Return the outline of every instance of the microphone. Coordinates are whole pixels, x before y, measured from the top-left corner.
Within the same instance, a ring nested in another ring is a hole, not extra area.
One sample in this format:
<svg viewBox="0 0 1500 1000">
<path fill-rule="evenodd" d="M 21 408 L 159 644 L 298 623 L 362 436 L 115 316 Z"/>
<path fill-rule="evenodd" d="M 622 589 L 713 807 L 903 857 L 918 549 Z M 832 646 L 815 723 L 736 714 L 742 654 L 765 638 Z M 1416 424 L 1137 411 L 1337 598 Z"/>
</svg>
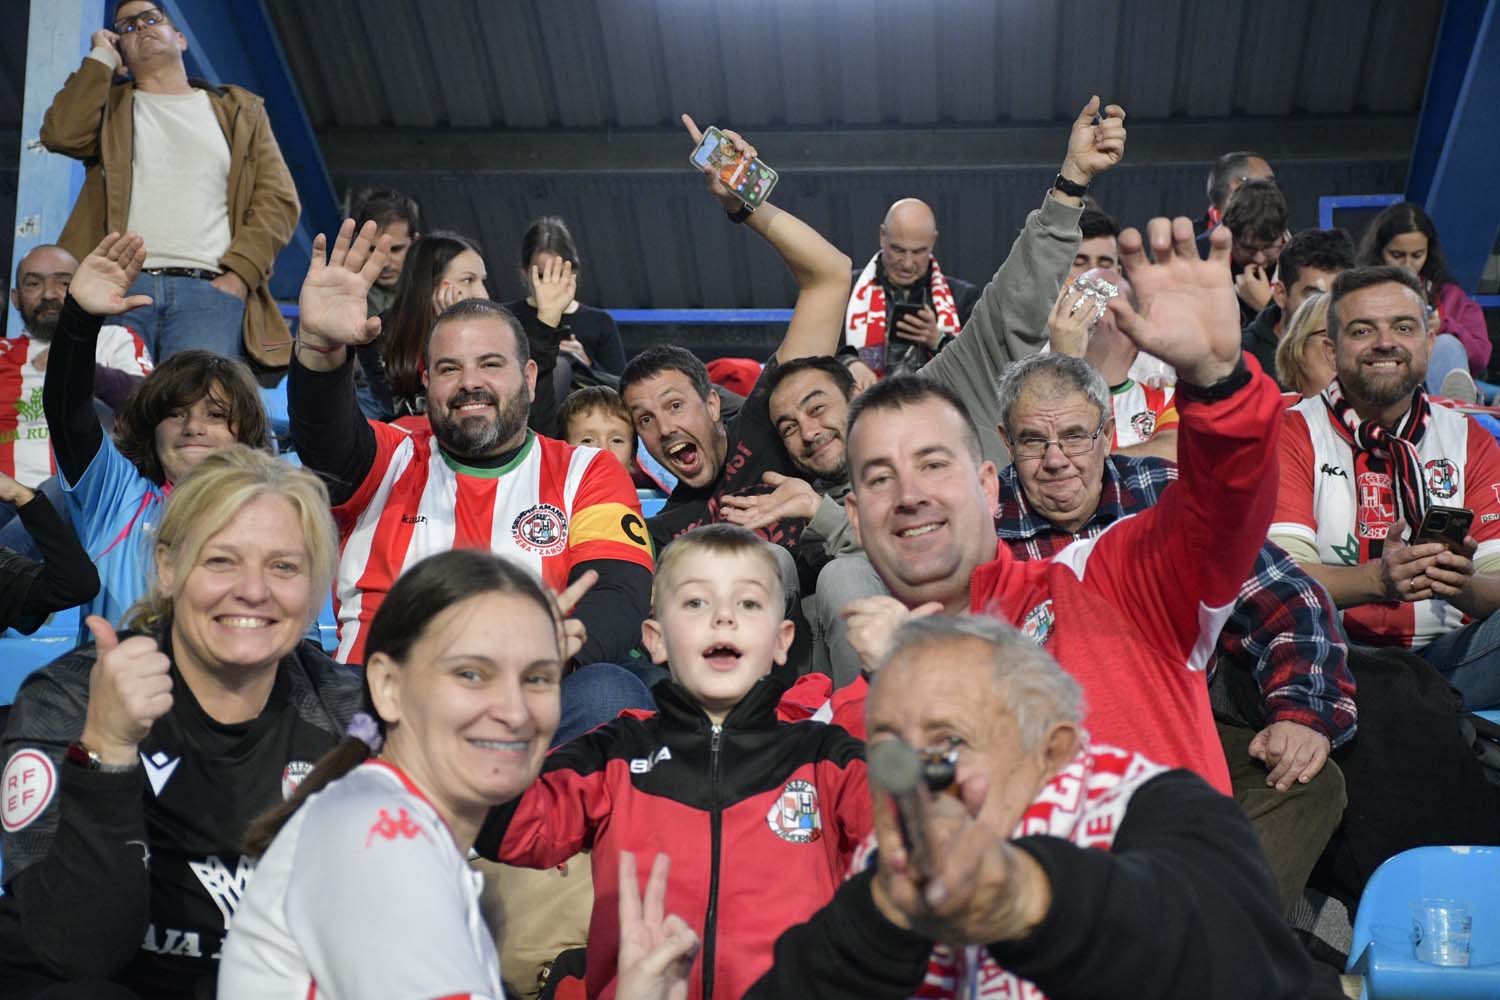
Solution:
<svg viewBox="0 0 1500 1000">
<path fill-rule="evenodd" d="M 924 881 L 934 874 L 924 830 L 930 794 L 926 775 L 927 761 L 904 740 L 891 738 L 868 745 L 866 754 L 868 778 L 877 787 L 890 796 L 896 805 L 902 841 L 915 870 Z"/>
</svg>

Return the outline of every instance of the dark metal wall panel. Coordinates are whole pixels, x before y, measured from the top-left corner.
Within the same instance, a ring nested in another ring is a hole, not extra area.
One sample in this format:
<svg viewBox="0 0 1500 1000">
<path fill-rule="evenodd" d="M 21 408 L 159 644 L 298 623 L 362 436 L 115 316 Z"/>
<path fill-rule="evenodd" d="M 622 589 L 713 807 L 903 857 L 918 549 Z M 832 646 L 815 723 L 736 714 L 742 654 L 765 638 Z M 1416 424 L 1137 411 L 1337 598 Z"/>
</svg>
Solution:
<svg viewBox="0 0 1500 1000">
<path fill-rule="evenodd" d="M 396 175 L 361 174 L 338 178 L 341 184 L 379 180 L 397 185 L 421 200 L 429 228 L 452 228 L 479 238 L 485 247 L 492 295 L 505 299 L 521 294 L 516 259 L 526 223 L 543 214 L 561 214 L 570 225 L 584 259 L 580 284 L 583 301 L 618 308 L 771 308 L 792 305 L 795 284 L 769 248 L 752 233 L 728 223 L 697 177 L 685 170 L 679 174 L 522 176 L 415 173 Z M 817 228 L 862 266 L 878 248 L 878 226 L 889 204 L 900 197 L 918 196 L 932 204 L 941 228 L 937 254 L 948 274 L 984 283 L 1000 264 L 1029 212 L 1039 205 L 1053 172 L 1037 167 L 992 171 L 937 170 L 846 173 L 817 171 L 784 175 L 775 200 Z M 1141 224 L 1156 214 L 1201 214 L 1204 176 L 1201 164 L 1123 167 L 1101 178 L 1095 188 L 1102 205 L 1124 225 Z M 1401 191 L 1406 164 L 1397 161 L 1335 162 L 1278 161 L 1278 176 L 1288 196 L 1295 228 L 1315 225 L 1318 195 Z"/>
<path fill-rule="evenodd" d="M 1314 0 L 1308 12 L 1306 35 L 1302 45 L 1295 105 L 1298 109 L 1314 114 L 1355 107 L 1363 54 L 1366 48 L 1374 0 Z"/>
<path fill-rule="evenodd" d="M 1411 110 L 1419 106 L 1429 68 L 1429 60 L 1436 34 L 1442 5 L 1434 3 L 1412 3 L 1407 0 L 1379 0 L 1370 21 L 1370 28 L 1358 93 L 1361 109 L 1370 111 Z"/>
<path fill-rule="evenodd" d="M 11 16 L 4 32 L 0 32 L 0 129 L 15 129 L 21 126 L 24 100 L 26 55 L 29 26 L 29 5 L 17 3 L 15 11 L 7 11 Z M 6 166 L 13 167 L 15 162 L 13 157 L 6 161 Z"/>
</svg>

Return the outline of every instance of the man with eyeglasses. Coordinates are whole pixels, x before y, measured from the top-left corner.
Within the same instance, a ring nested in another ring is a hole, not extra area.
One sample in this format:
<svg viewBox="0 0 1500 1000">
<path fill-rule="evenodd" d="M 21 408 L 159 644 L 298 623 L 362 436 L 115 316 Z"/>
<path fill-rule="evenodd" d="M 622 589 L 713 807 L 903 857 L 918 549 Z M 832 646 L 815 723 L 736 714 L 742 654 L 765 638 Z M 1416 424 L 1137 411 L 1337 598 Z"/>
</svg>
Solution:
<svg viewBox="0 0 1500 1000">
<path fill-rule="evenodd" d="M 1273 300 L 1272 280 L 1280 254 L 1288 238 L 1288 209 L 1284 195 L 1272 180 L 1247 180 L 1237 188 L 1225 207 L 1223 225 L 1233 235 L 1231 269 L 1240 306 L 1242 328 L 1250 324 Z"/>
<path fill-rule="evenodd" d="M 109 231 L 136 232 L 145 237 L 147 266 L 129 293 L 151 296 L 152 304 L 124 314 L 122 323 L 140 334 L 159 363 L 182 349 L 201 348 L 234 358 L 246 354 L 265 365 L 284 366 L 289 359 L 290 333 L 266 285 L 275 257 L 293 235 L 301 209 L 295 187 L 275 140 L 263 99 L 241 88 L 189 81 L 182 57 L 188 42 L 160 6 L 150 0 L 121 0 L 110 27 L 94 32 L 91 51 L 60 90 L 44 117 L 40 138 L 47 149 L 85 162 L 84 186 L 57 242 L 82 260 Z M 127 79 L 116 83 L 114 76 L 123 69 Z"/>
<path fill-rule="evenodd" d="M 868 665 L 879 663 L 894 627 L 913 614 L 984 612 L 1010 621 L 1051 651 L 1083 685 L 1090 709 L 1085 724 L 1099 739 L 1142 752 L 1165 764 L 1194 770 L 1226 795 L 1232 790 L 1202 674 L 1216 638 L 1254 562 L 1270 518 L 1274 486 L 1264 470 L 1275 462 L 1272 434 L 1281 404 L 1273 382 L 1242 358 L 1226 231 L 1215 236 L 1210 260 L 1199 260 L 1189 219 L 1153 219 L 1148 231 L 1155 263 L 1147 263 L 1141 233 L 1129 229 L 1119 237 L 1123 260 L 1145 315 L 1117 296 L 1108 305 L 1121 329 L 1138 347 L 1172 365 L 1179 373 L 1181 481 L 1142 516 L 1124 520 L 1097 538 L 1078 541 L 1048 560 L 1020 561 L 994 535 L 1000 480 L 995 465 L 982 459 L 975 427 L 961 400 L 930 379 L 893 376 L 854 399 L 846 439 L 852 491 L 845 502 L 851 525 L 892 598 L 869 598 L 858 611 L 874 616 L 870 603 L 887 602 L 885 642 L 872 629 L 855 645 Z M 1101 447 L 1108 420 L 1068 420 L 1049 397 L 1041 401 L 1037 426 L 1024 437 L 1027 454 Z"/>
</svg>

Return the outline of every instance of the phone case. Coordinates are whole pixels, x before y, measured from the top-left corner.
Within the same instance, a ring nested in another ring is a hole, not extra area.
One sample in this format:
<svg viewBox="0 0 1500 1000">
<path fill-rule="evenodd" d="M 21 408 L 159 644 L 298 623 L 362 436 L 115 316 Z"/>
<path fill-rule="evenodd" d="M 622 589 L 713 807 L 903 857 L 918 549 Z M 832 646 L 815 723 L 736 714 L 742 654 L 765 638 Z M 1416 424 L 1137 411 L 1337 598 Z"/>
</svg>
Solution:
<svg viewBox="0 0 1500 1000">
<path fill-rule="evenodd" d="M 690 162 L 699 169 L 713 167 L 721 180 L 732 193 L 752 209 L 757 208 L 765 201 L 779 179 L 777 172 L 759 160 L 744 161 L 717 127 L 710 126 L 704 133 L 702 141 L 690 157 Z"/>
</svg>

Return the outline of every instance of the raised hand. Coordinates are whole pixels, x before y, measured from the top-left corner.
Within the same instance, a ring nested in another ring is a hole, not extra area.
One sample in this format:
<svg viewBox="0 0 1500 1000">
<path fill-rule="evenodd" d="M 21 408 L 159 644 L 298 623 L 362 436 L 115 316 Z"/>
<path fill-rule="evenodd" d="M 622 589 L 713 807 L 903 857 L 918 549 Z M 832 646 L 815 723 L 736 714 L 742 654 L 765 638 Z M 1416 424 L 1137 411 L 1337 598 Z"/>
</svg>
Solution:
<svg viewBox="0 0 1500 1000">
<path fill-rule="evenodd" d="M 466 291 L 459 286 L 446 280 L 441 280 L 433 292 L 432 297 L 433 316 L 434 320 L 454 304 L 468 297 Z"/>
<path fill-rule="evenodd" d="M 1124 153 L 1126 138 L 1124 122 L 1126 114 L 1122 107 L 1113 104 L 1104 108 L 1102 122 L 1094 122 L 1101 104 L 1099 96 L 1093 96 L 1080 112 L 1072 127 L 1067 152 L 1061 171 L 1065 178 L 1079 184 L 1087 184 L 1095 177 L 1120 162 Z"/>
<path fill-rule="evenodd" d="M 640 894 L 634 854 L 621 851 L 618 895 L 619 948 L 617 962 L 616 997 L 620 1000 L 685 1000 L 689 987 L 689 977 L 699 946 L 697 935 L 679 916 L 664 913 L 669 860 L 666 854 L 658 854 L 653 864 L 644 897 Z"/>
<path fill-rule="evenodd" d="M 1132 227 L 1119 235 L 1122 264 L 1138 298 L 1139 312 L 1121 295 L 1108 302 L 1119 328 L 1139 349 L 1175 367 L 1181 381 L 1194 386 L 1209 386 L 1233 373 L 1242 357 L 1239 309 L 1230 272 L 1230 235 L 1223 226 L 1211 233 L 1209 259 L 1199 259 L 1192 222 L 1184 216 L 1170 220 L 1159 217 L 1150 221 L 1147 230 L 1152 259 L 1148 260 L 1140 232 Z"/>
<path fill-rule="evenodd" d="M 558 607 L 559 618 L 558 625 L 559 643 L 564 664 L 573 659 L 587 640 L 587 629 L 582 621 L 571 616 L 577 604 L 599 579 L 598 572 L 589 569 L 559 593 L 553 595 Z"/>
<path fill-rule="evenodd" d="M 930 602 L 910 610 L 894 597 L 879 595 L 851 601 L 839 611 L 846 623 L 848 642 L 860 659 L 864 672 L 872 674 L 879 669 L 889 651 L 895 632 L 909 619 L 942 613 L 942 604 Z"/>
<path fill-rule="evenodd" d="M 146 259 L 146 250 L 142 237 L 132 233 L 123 234 L 111 233 L 80 263 L 69 284 L 68 292 L 85 312 L 95 316 L 109 316 L 118 315 L 152 303 L 151 297 L 144 295 L 126 296 L 128 289 L 139 275 Z"/>
<path fill-rule="evenodd" d="M 742 203 L 723 182 L 718 173 L 711 165 L 702 169 L 708 181 L 708 189 L 730 213 L 738 211 Z M 739 134 L 731 130 L 721 129 L 722 134 L 729 140 L 742 159 L 749 160 L 758 158 L 758 151 Z M 702 141 L 703 134 L 690 115 L 682 114 L 681 120 L 689 134 L 695 147 Z"/>
<path fill-rule="evenodd" d="M 763 475 L 763 482 L 775 488 L 769 493 L 746 495 L 724 495 L 720 501 L 720 515 L 724 521 L 752 530 L 758 530 L 784 519 L 810 519 L 817 511 L 821 498 L 807 481 L 769 471 Z"/>
<path fill-rule="evenodd" d="M 548 258 L 543 267 L 532 265 L 530 269 L 532 291 L 536 302 L 538 319 L 547 326 L 555 328 L 560 325 L 566 309 L 576 298 L 577 279 L 572 263 L 555 256 Z"/>
<path fill-rule="evenodd" d="M 299 338 L 318 348 L 359 345 L 373 340 L 380 330 L 380 318 L 367 316 L 367 295 L 385 263 L 390 243 L 390 235 L 383 235 L 376 241 L 377 226 L 373 220 L 366 222 L 356 238 L 353 219 L 346 219 L 341 226 L 331 252 L 325 261 L 326 237 L 320 233 L 314 239 L 310 265 L 299 296 Z"/>
<path fill-rule="evenodd" d="M 30 502 L 35 496 L 34 491 L 0 471 L 0 501 L 8 502 L 18 508 Z"/>
<path fill-rule="evenodd" d="M 110 624 L 100 616 L 89 616 L 85 622 L 96 642 L 96 661 L 90 675 L 88 704 L 81 741 L 107 764 L 126 765 L 135 763 L 138 746 L 155 722 L 169 711 L 173 703 L 170 661 L 151 636 L 138 635 L 121 642 Z"/>
</svg>

